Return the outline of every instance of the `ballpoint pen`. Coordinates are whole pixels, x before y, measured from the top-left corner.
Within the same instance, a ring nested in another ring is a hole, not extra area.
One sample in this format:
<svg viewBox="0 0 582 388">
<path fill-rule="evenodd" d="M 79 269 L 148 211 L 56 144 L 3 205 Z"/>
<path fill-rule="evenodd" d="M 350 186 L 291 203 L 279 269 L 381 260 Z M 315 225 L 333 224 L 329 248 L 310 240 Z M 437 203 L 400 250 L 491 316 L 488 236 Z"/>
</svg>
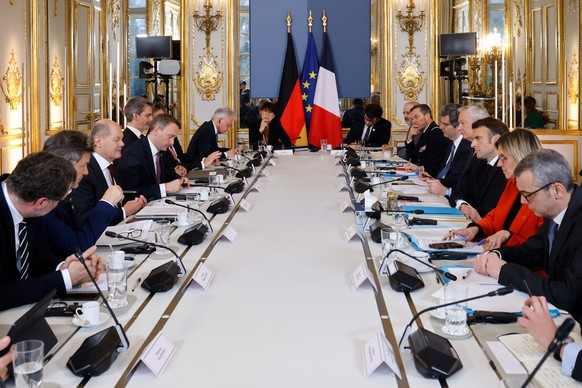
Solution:
<svg viewBox="0 0 582 388">
<path fill-rule="evenodd" d="M 465 237 L 457 233 L 454 233 L 454 236 L 466 242 L 468 241 L 468 238 Z"/>
<path fill-rule="evenodd" d="M 530 289 L 526 280 L 524 279 L 523 281 L 529 296 L 531 297 L 532 295 L 532 293 Z"/>
<path fill-rule="evenodd" d="M 135 290 L 139 285 L 142 279 L 141 278 L 141 277 L 137 279 L 136 283 L 133 288 L 132 291 L 133 293 Z"/>
<path fill-rule="evenodd" d="M 487 239 L 485 238 L 481 240 L 477 243 L 477 246 L 479 246 L 483 245 L 486 241 Z"/>
</svg>

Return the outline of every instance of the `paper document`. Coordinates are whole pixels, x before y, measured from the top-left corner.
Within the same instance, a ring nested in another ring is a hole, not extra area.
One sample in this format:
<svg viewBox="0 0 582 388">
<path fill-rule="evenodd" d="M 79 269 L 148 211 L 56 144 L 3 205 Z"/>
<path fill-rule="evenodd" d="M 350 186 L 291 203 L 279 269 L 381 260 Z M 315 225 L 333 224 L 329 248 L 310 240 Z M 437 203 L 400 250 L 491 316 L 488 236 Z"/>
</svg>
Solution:
<svg viewBox="0 0 582 388">
<path fill-rule="evenodd" d="M 498 337 L 499 341 L 505 345 L 509 350 L 522 364 L 527 369 L 530 374 L 546 352 L 535 340 L 530 334 L 517 334 L 505 335 Z M 561 374 L 561 363 L 549 356 L 533 379 L 534 381 L 542 387 L 579 387 L 578 382 L 571 378 Z"/>
<path fill-rule="evenodd" d="M 441 251 L 445 250 L 448 251 L 463 252 L 469 254 L 479 254 L 484 252 L 482 246 L 478 246 L 476 242 L 468 242 L 466 243 L 460 239 L 452 239 L 451 242 L 456 242 L 464 245 L 464 248 L 450 249 L 435 249 L 430 247 L 430 244 L 443 242 L 442 238 L 448 233 L 450 229 L 441 227 L 437 228 L 423 228 L 420 230 L 404 230 L 403 233 L 408 237 L 412 244 L 416 249 L 430 252 L 433 251 Z M 432 216 L 431 216 L 428 218 L 437 218 Z"/>
<path fill-rule="evenodd" d="M 122 224 L 108 227 L 105 231 L 111 231 L 118 234 L 131 237 L 148 242 L 155 242 L 155 235 L 153 228 L 154 220 L 143 220 L 127 224 Z M 107 246 L 126 245 L 133 242 L 126 239 L 109 237 L 104 234 L 97 240 L 96 245 L 101 246 Z"/>
<path fill-rule="evenodd" d="M 187 214 L 187 209 L 179 206 L 167 204 L 162 202 L 163 203 L 154 203 L 150 205 L 146 206 L 138 212 L 135 216 L 137 218 L 163 217 L 176 217 L 181 214 Z"/>
</svg>

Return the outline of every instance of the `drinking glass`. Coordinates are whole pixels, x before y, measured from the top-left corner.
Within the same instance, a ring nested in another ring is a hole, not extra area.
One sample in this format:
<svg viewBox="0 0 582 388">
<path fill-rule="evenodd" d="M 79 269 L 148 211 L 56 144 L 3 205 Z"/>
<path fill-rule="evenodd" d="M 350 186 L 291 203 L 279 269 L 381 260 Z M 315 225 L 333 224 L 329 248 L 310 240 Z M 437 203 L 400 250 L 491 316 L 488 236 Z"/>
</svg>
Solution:
<svg viewBox="0 0 582 388">
<path fill-rule="evenodd" d="M 320 142 L 320 147 L 322 152 L 327 152 L 327 139 L 321 139 Z"/>
<path fill-rule="evenodd" d="M 445 307 L 445 324 L 442 329 L 444 333 L 454 336 L 463 336 L 469 333 L 469 329 L 467 325 L 467 302 L 461 302 Z M 449 303 L 467 299 L 468 295 L 468 288 L 466 285 L 462 285 L 451 282 L 444 287 L 445 302 Z"/>
<path fill-rule="evenodd" d="M 126 306 L 128 304 L 127 297 L 127 267 L 124 262 L 121 266 L 110 264 L 106 264 L 106 270 L 108 289 L 109 294 L 108 299 L 111 308 L 118 308 Z"/>
<path fill-rule="evenodd" d="M 155 232 L 155 243 L 164 246 L 169 246 L 170 242 L 170 220 L 156 220 L 154 228 Z M 166 254 L 171 252 L 164 248 L 156 247 L 156 254 Z"/>
<path fill-rule="evenodd" d="M 191 224 L 199 220 L 200 217 L 198 212 L 192 209 L 197 209 L 199 208 L 200 200 L 200 193 L 191 193 L 186 195 L 187 205 L 189 207 L 188 212 L 188 223 Z"/>
<path fill-rule="evenodd" d="M 15 382 L 16 387 L 21 387 L 25 388 L 32 387 L 42 387 L 43 373 L 44 343 L 39 340 L 26 340 L 12 345 L 12 357 L 14 370 Z"/>
</svg>

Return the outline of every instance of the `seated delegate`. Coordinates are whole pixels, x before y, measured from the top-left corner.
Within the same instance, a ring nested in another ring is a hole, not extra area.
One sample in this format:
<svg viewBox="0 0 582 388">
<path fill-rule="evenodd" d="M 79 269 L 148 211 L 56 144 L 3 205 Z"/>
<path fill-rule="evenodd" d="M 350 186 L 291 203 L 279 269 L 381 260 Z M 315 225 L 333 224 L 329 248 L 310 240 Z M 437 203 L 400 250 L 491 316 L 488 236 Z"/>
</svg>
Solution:
<svg viewBox="0 0 582 388">
<path fill-rule="evenodd" d="M 249 124 L 249 144 L 258 149 L 259 142 L 263 141 L 267 144 L 272 146 L 276 149 L 287 148 L 291 147 L 291 141 L 280 121 L 276 116 L 276 105 L 271 102 L 266 102 L 260 106 L 260 114 L 261 120 L 253 122 Z"/>
</svg>

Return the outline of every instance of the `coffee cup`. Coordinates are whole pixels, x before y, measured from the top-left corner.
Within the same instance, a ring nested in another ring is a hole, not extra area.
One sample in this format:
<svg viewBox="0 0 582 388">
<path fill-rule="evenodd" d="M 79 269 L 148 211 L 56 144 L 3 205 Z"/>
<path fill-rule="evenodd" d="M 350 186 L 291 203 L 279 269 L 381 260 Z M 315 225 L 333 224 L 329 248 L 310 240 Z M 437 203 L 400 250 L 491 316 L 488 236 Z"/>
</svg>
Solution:
<svg viewBox="0 0 582 388">
<path fill-rule="evenodd" d="M 77 308 L 75 312 L 77 318 L 82 322 L 86 322 L 91 325 L 97 324 L 99 321 L 99 303 L 95 301 L 90 301 L 83 304 L 81 308 Z"/>
</svg>

